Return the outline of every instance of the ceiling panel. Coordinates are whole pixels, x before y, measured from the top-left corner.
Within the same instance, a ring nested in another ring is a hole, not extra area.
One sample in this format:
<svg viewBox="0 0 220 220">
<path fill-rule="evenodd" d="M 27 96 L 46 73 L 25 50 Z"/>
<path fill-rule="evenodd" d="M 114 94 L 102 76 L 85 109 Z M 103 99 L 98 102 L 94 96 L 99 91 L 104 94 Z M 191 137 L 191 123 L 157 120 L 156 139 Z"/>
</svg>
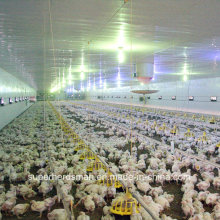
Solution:
<svg viewBox="0 0 220 220">
<path fill-rule="evenodd" d="M 181 80 L 185 74 L 190 79 L 219 76 L 220 44 L 220 0 L 183 0 L 131 0 L 124 4 L 124 0 L 110 0 L 106 1 L 100 0 L 51 0 L 49 9 L 49 0 L 0 0 L 0 67 L 41 91 L 44 87 L 49 89 L 59 81 L 65 86 L 73 84 L 77 87 L 90 85 L 91 88 L 95 81 L 96 87 L 103 87 L 105 81 L 109 87 L 132 85 L 140 82 L 131 76 L 135 70 L 135 64 L 143 62 L 149 62 L 154 64 L 154 82 Z"/>
</svg>

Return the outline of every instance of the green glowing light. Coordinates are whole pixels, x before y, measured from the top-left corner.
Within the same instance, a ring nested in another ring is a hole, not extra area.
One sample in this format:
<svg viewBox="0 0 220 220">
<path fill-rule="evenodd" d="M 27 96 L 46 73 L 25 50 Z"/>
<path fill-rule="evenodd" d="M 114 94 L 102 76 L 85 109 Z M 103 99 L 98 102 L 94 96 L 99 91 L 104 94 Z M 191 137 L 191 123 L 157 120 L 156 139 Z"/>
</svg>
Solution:
<svg viewBox="0 0 220 220">
<path fill-rule="evenodd" d="M 188 72 L 188 67 L 187 63 L 184 63 L 183 69 L 183 73 L 186 74 L 188 74 L 189 70 Z"/>
<path fill-rule="evenodd" d="M 187 75 L 184 75 L 183 80 L 185 81 L 189 80 L 188 79 Z"/>
<path fill-rule="evenodd" d="M 119 50 L 118 57 L 118 59 L 119 63 L 123 63 L 125 59 L 123 51 Z"/>
<path fill-rule="evenodd" d="M 84 72 L 81 72 L 80 76 L 81 80 L 84 80 L 85 79 L 85 75 Z"/>
</svg>

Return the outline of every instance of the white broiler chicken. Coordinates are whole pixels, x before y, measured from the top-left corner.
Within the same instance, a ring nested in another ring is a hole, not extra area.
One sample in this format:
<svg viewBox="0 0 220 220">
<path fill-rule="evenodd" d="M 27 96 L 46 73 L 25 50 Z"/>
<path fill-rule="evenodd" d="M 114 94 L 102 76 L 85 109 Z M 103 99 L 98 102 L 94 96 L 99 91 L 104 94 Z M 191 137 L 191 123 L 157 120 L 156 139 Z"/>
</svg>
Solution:
<svg viewBox="0 0 220 220">
<path fill-rule="evenodd" d="M 31 203 L 31 210 L 34 211 L 41 213 L 40 214 L 40 219 L 42 216 L 43 211 L 47 210 L 47 207 L 45 202 L 43 201 L 36 201 L 32 200 Z"/>
<path fill-rule="evenodd" d="M 95 204 L 93 200 L 93 197 L 90 195 L 86 196 L 86 197 L 82 199 L 82 201 L 84 205 L 86 210 L 90 212 L 93 212 L 95 209 Z"/>
<path fill-rule="evenodd" d="M 195 212 L 195 210 L 192 203 L 188 202 L 184 200 L 182 202 L 182 209 L 186 217 L 187 216 L 193 216 Z"/>
<path fill-rule="evenodd" d="M 52 212 L 48 213 L 47 218 L 48 216 L 48 220 L 69 220 L 68 216 L 65 210 L 66 209 L 54 209 Z M 74 219 L 73 216 L 72 219 Z"/>
<path fill-rule="evenodd" d="M 49 213 L 50 211 L 52 206 L 54 205 L 58 198 L 59 197 L 56 196 L 52 197 L 51 199 L 51 197 L 44 200 L 46 206 L 48 210 Z"/>
<path fill-rule="evenodd" d="M 81 212 L 78 214 L 80 214 L 77 218 L 77 220 L 90 220 L 90 217 L 89 216 L 84 213 L 86 212 Z"/>
<path fill-rule="evenodd" d="M 198 214 L 194 215 L 194 216 L 189 218 L 188 220 L 205 220 L 203 218 L 203 214 Z"/>
<path fill-rule="evenodd" d="M 38 188 L 39 192 L 43 194 L 44 198 L 45 196 L 45 195 L 53 189 L 53 185 L 45 181 L 44 180 Z"/>
<path fill-rule="evenodd" d="M 213 210 L 214 212 L 215 220 L 219 220 L 220 218 L 220 203 L 218 202 L 215 206 Z"/>
<path fill-rule="evenodd" d="M 153 197 L 147 196 L 143 196 L 142 198 L 145 203 L 148 207 L 155 215 L 159 217 L 159 213 L 163 210 L 163 207 L 159 204 L 154 202 L 152 198 Z"/>
<path fill-rule="evenodd" d="M 183 196 L 184 199 L 189 198 L 196 198 L 198 196 L 198 192 L 195 190 L 188 190 L 190 191 L 186 191 Z"/>
<path fill-rule="evenodd" d="M 206 211 L 203 215 L 203 220 L 214 220 L 213 215 L 214 214 L 211 214 L 207 212 Z"/>
<path fill-rule="evenodd" d="M 12 197 L 7 200 L 2 204 L 1 210 L 7 213 L 10 213 L 11 211 L 14 207 L 16 203 L 16 197 Z"/>
<path fill-rule="evenodd" d="M 220 177 L 215 177 L 213 180 L 213 184 L 215 188 L 220 189 Z M 220 148 L 219 147 L 219 149 L 220 149 Z"/>
<path fill-rule="evenodd" d="M 132 214 L 130 216 L 130 220 L 142 220 L 143 219 L 140 213 L 137 213 L 136 207 L 134 204 L 132 207 Z"/>
<path fill-rule="evenodd" d="M 209 193 L 209 191 L 202 191 L 198 193 L 198 197 L 199 201 L 205 201 Z"/>
<path fill-rule="evenodd" d="M 218 193 L 209 193 L 206 198 L 205 203 L 208 205 L 215 205 L 218 200 L 220 197 Z"/>
<path fill-rule="evenodd" d="M 204 181 L 201 181 L 201 182 L 197 184 L 198 189 L 202 191 L 206 191 L 210 186 L 210 184 L 208 180 Z"/>
<path fill-rule="evenodd" d="M 166 216 L 164 213 L 161 217 L 162 217 L 162 220 L 177 220 L 170 217 L 171 216 Z"/>
<path fill-rule="evenodd" d="M 4 203 L 6 198 L 5 193 L 4 191 L 1 195 L 0 193 L 0 207 L 1 207 L 3 203 Z"/>
<path fill-rule="evenodd" d="M 105 206 L 104 208 L 103 206 L 103 212 L 104 216 L 102 216 L 101 220 L 115 220 L 115 217 L 111 215 L 110 211 L 110 207 L 109 206 Z"/>
<path fill-rule="evenodd" d="M 168 201 L 169 203 L 173 202 L 174 198 L 174 195 L 168 194 L 166 191 L 163 195 Z"/>
<path fill-rule="evenodd" d="M 74 204 L 74 197 L 71 195 L 64 195 L 64 197 L 62 201 L 63 201 L 63 202 L 67 207 L 71 205 L 69 204 Z"/>
<path fill-rule="evenodd" d="M 141 181 L 143 182 L 137 181 L 136 184 L 137 184 L 137 188 L 141 191 L 145 193 L 146 196 L 146 194 L 151 188 L 150 184 L 146 181 L 145 182 Z"/>
<path fill-rule="evenodd" d="M 212 172 L 203 172 L 201 175 L 204 180 L 207 180 L 211 183 L 213 181 L 214 177 L 214 173 Z"/>
<path fill-rule="evenodd" d="M 205 209 L 204 211 L 203 205 L 198 199 L 197 197 L 193 203 L 193 206 L 195 210 L 196 215 L 197 214 L 204 213 Z"/>
<path fill-rule="evenodd" d="M 111 186 L 107 188 L 107 194 L 108 198 L 115 198 L 116 194 L 116 188 L 112 186 Z"/>
<path fill-rule="evenodd" d="M 156 196 L 155 198 L 155 202 L 159 204 L 164 208 L 162 209 L 168 209 L 170 206 L 169 202 L 164 195 L 159 195 L 161 196 Z"/>
<path fill-rule="evenodd" d="M 20 218 L 19 214 L 20 215 L 22 215 L 29 209 L 30 205 L 28 204 L 17 204 L 12 210 L 13 214 L 17 216 L 17 218 Z"/>
<path fill-rule="evenodd" d="M 23 197 L 25 201 L 26 199 L 27 198 L 31 198 L 35 196 L 36 194 L 36 192 L 32 190 L 31 186 L 23 185 L 18 185 L 17 189 L 17 193 Z"/>
<path fill-rule="evenodd" d="M 93 194 L 91 195 L 93 200 L 94 201 L 96 206 L 101 207 L 105 206 L 106 204 L 106 203 L 103 197 L 97 194 Z"/>
<path fill-rule="evenodd" d="M 163 194 L 163 190 L 161 186 L 152 188 L 151 189 L 149 193 L 150 195 L 155 197 L 160 195 Z"/>
</svg>

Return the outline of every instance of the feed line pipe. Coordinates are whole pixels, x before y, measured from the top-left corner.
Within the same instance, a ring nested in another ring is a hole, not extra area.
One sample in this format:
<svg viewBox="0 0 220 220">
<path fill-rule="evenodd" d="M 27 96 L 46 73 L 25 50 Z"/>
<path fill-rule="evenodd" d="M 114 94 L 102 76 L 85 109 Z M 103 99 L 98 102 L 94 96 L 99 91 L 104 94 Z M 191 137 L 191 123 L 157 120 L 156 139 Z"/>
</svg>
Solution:
<svg viewBox="0 0 220 220">
<path fill-rule="evenodd" d="M 128 187 L 129 192 L 132 194 L 132 195 L 141 205 L 150 217 L 154 220 L 160 220 L 160 218 L 156 216 L 155 215 L 155 214 L 151 212 L 151 210 L 147 207 L 145 203 L 140 197 L 137 193 L 133 192 L 132 193 Z M 86 142 L 88 141 L 83 141 L 85 142 L 87 146 L 89 146 L 90 149 L 97 157 L 109 170 L 114 176 L 118 177 L 118 175 L 114 172 L 113 172 L 107 163 L 98 155 L 97 156 L 97 152 L 93 149 L 95 149 L 95 146 L 93 144 Z M 126 185 L 123 180 L 119 180 L 119 178 L 115 178 L 120 181 L 124 188 L 126 188 Z M 81 137 L 80 138 L 81 140 Z"/>
<path fill-rule="evenodd" d="M 160 220 L 160 218 L 159 218 L 153 214 L 149 208 L 148 208 L 144 202 L 140 197 L 139 195 L 133 192 L 132 192 L 128 189 L 129 191 L 132 195 L 141 205 L 149 216 L 150 217 L 154 220 Z M 89 141 L 84 141 L 87 146 L 89 146 L 90 149 L 97 157 L 111 172 L 114 176 L 118 177 L 118 175 L 114 172 L 113 172 L 109 166 L 97 153 L 94 149 L 96 149 L 94 145 L 90 143 L 87 142 Z M 64 207 L 67 212 L 69 219 L 71 220 L 72 218 L 71 211 L 70 213 L 69 207 L 65 206 L 67 205 L 63 203 Z M 120 181 L 124 188 L 126 188 L 126 184 L 121 180 L 118 179 L 120 178 L 116 178 Z M 57 111 L 60 115 L 61 115 L 61 112 Z M 56 110 L 55 107 L 51 104 L 54 108 L 54 110 Z M 80 136 L 78 137 L 82 140 L 83 140 Z M 68 124 L 67 121 L 66 123 Z M 71 127 L 70 124 L 69 126 Z M 59 190 L 59 185 L 58 188 Z M 62 194 L 61 195 L 63 198 Z"/>
</svg>

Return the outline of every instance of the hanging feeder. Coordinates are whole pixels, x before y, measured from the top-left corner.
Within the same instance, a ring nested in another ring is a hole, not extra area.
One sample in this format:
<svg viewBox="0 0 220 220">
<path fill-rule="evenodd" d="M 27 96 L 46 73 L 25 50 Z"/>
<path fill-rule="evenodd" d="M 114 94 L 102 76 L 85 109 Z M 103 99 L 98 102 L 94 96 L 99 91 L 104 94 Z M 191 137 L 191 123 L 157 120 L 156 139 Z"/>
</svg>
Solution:
<svg viewBox="0 0 220 220">
<path fill-rule="evenodd" d="M 153 125 L 151 126 L 152 130 L 153 128 L 154 130 L 157 125 L 156 121 L 154 121 Z"/>
<path fill-rule="evenodd" d="M 203 114 L 200 119 L 201 121 L 205 121 L 205 118 Z"/>
<path fill-rule="evenodd" d="M 71 136 L 74 142 L 78 142 L 77 141 L 79 142 L 80 141 L 79 137 L 76 133 L 72 132 L 70 136 Z"/>
<path fill-rule="evenodd" d="M 87 171 L 90 172 L 95 171 L 93 170 L 98 170 L 102 169 L 106 171 L 106 168 L 104 164 L 96 157 L 95 161 L 92 161 L 87 168 Z"/>
<path fill-rule="evenodd" d="M 72 130 L 70 126 L 63 120 L 65 119 L 61 119 L 61 123 L 62 129 L 66 132 L 70 132 Z"/>
<path fill-rule="evenodd" d="M 216 122 L 215 118 L 213 117 L 209 120 L 210 124 L 215 124 Z"/>
<path fill-rule="evenodd" d="M 176 125 L 172 128 L 174 129 L 171 129 L 170 133 L 174 135 L 176 135 L 177 131 L 177 129 Z"/>
<path fill-rule="evenodd" d="M 140 205 L 135 198 L 132 197 L 131 193 L 128 192 L 128 189 L 126 189 L 126 193 L 122 196 L 120 196 L 114 201 L 110 210 L 111 213 L 123 216 L 126 215 L 132 215 L 133 211 L 133 206 L 135 206 L 136 212 L 137 213 L 139 213 Z"/>
<path fill-rule="evenodd" d="M 74 132 L 73 132 L 71 127 L 66 123 L 62 123 L 62 125 L 61 123 L 62 129 L 67 136 L 68 134 L 69 139 L 70 138 L 74 135 Z"/>
<path fill-rule="evenodd" d="M 194 133 L 191 132 L 189 128 L 187 128 L 187 132 L 183 135 L 186 137 L 194 137 Z"/>
<path fill-rule="evenodd" d="M 89 160 L 94 160 L 95 159 L 95 155 L 92 151 L 88 150 L 85 151 L 81 154 L 79 159 L 82 160 L 88 159 Z"/>
<path fill-rule="evenodd" d="M 159 129 L 160 131 L 164 131 L 166 128 L 166 126 L 164 122 L 163 124 Z"/>
<path fill-rule="evenodd" d="M 122 185 L 110 171 L 108 171 L 106 178 L 105 178 L 98 180 L 97 184 L 109 187 L 114 186 L 116 188 L 121 188 L 122 186 Z"/>
<path fill-rule="evenodd" d="M 64 132 L 69 134 L 69 132 L 70 134 L 72 129 L 68 126 L 67 127 L 64 123 L 63 128 L 63 130 Z"/>
<path fill-rule="evenodd" d="M 86 144 L 82 141 L 84 140 L 78 139 L 78 143 L 76 147 L 75 146 L 74 151 L 76 151 L 83 150 L 87 148 Z"/>
<path fill-rule="evenodd" d="M 199 138 L 198 137 L 198 141 L 203 141 L 201 142 L 206 141 L 207 141 L 207 139 L 206 132 L 203 132 L 203 136 Z"/>
<path fill-rule="evenodd" d="M 162 115 L 165 116 L 166 116 L 166 112 L 163 112 Z"/>
</svg>

